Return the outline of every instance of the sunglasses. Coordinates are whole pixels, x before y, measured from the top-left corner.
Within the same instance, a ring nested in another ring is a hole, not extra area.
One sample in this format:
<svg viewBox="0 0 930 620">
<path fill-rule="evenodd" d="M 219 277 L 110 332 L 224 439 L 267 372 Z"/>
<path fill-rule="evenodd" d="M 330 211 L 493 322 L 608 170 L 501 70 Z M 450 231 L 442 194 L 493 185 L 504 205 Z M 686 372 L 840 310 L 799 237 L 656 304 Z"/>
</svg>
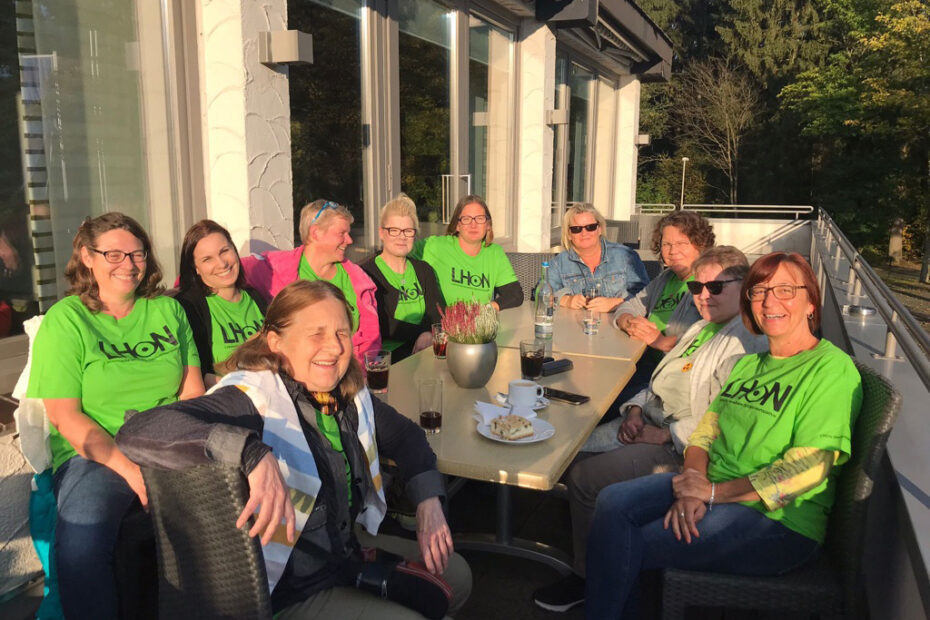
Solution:
<svg viewBox="0 0 930 620">
<path fill-rule="evenodd" d="M 732 282 L 737 282 L 741 279 L 730 279 L 728 280 L 718 280 L 705 282 L 695 281 L 691 281 L 687 282 L 687 288 L 692 295 L 699 295 L 705 287 L 711 295 L 718 295 L 722 293 L 725 284 Z"/>
<path fill-rule="evenodd" d="M 599 225 L 597 222 L 585 225 L 569 226 L 569 231 L 573 234 L 579 234 L 584 230 L 592 232 L 598 229 Z"/>
<path fill-rule="evenodd" d="M 315 215 L 311 220 L 310 224 L 313 224 L 327 209 L 331 209 L 336 210 L 338 206 L 336 203 L 330 201 L 326 201 Z"/>
</svg>

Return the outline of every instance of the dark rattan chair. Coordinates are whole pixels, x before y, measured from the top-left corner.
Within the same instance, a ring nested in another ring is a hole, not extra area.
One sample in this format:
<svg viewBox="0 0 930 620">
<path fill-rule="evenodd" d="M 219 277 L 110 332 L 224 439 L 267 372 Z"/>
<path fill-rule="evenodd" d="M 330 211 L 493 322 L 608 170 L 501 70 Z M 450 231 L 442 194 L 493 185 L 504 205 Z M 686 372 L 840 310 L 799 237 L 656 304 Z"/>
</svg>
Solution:
<svg viewBox="0 0 930 620">
<path fill-rule="evenodd" d="M 555 255 L 548 253 L 534 253 L 508 252 L 507 255 L 513 267 L 523 291 L 525 301 L 530 300 L 541 275 L 541 263 L 552 259 Z"/>
<path fill-rule="evenodd" d="M 770 577 L 747 577 L 670 569 L 664 572 L 663 597 L 663 620 L 683 619 L 686 608 L 692 606 L 717 607 L 858 617 L 863 604 L 860 573 L 868 505 L 888 439 L 900 406 L 901 397 L 884 377 L 857 363 L 862 378 L 864 399 L 853 433 L 851 458 L 843 467 L 838 480 L 836 499 L 830 519 L 825 546 L 820 558 L 810 565 L 782 576 Z"/>
<path fill-rule="evenodd" d="M 205 465 L 178 471 L 143 468 L 156 535 L 159 570 L 159 618 L 188 618 L 205 620 L 268 619 L 272 617 L 266 572 L 259 540 L 236 528 L 234 523 L 246 504 L 248 493 L 247 482 L 238 468 L 215 465 Z"/>
</svg>

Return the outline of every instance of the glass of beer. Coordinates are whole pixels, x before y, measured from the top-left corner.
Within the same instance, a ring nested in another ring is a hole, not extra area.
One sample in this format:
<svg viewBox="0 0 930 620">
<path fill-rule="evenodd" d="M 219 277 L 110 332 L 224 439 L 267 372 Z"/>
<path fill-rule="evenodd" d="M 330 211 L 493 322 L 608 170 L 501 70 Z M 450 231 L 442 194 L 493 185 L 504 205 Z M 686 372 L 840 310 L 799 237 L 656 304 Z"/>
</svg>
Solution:
<svg viewBox="0 0 930 620">
<path fill-rule="evenodd" d="M 447 335 L 443 329 L 441 323 L 434 323 L 432 326 L 432 343 L 435 359 L 445 359 L 446 355 Z"/>
<path fill-rule="evenodd" d="M 368 388 L 373 393 L 386 393 L 388 390 L 389 370 L 391 362 L 391 352 L 386 350 L 375 350 L 365 352 L 364 357 Z"/>
<path fill-rule="evenodd" d="M 443 385 L 441 379 L 424 379 L 418 381 L 419 399 L 420 425 L 426 434 L 435 434 L 440 432 L 442 421 L 442 400 Z"/>
</svg>

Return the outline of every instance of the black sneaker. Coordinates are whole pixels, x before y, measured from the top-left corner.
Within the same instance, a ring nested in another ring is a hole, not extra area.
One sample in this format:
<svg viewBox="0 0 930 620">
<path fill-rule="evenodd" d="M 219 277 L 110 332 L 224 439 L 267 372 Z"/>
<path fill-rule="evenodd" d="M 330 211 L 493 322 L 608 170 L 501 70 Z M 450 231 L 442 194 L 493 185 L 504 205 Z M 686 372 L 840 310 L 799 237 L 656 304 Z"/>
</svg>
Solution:
<svg viewBox="0 0 930 620">
<path fill-rule="evenodd" d="M 554 583 L 537 589 L 534 593 L 534 602 L 544 609 L 556 612 L 565 612 L 576 606 L 584 603 L 585 597 L 585 579 L 571 572 Z"/>
</svg>

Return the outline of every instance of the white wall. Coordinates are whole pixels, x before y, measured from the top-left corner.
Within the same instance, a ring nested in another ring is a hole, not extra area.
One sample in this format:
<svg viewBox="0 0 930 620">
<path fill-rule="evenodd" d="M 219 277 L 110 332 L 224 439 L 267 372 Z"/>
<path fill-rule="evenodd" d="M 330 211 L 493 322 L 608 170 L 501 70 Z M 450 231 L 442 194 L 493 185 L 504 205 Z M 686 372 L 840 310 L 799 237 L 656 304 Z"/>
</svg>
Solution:
<svg viewBox="0 0 930 620">
<path fill-rule="evenodd" d="M 227 226 L 241 251 L 248 252 L 247 240 L 251 240 L 251 250 L 263 250 L 269 245 L 281 248 L 293 247 L 293 213 L 289 93 L 286 67 L 267 67 L 258 62 L 258 32 L 286 29 L 286 0 L 201 0 L 199 7 L 203 124 L 207 209 L 208 215 Z"/>
</svg>

